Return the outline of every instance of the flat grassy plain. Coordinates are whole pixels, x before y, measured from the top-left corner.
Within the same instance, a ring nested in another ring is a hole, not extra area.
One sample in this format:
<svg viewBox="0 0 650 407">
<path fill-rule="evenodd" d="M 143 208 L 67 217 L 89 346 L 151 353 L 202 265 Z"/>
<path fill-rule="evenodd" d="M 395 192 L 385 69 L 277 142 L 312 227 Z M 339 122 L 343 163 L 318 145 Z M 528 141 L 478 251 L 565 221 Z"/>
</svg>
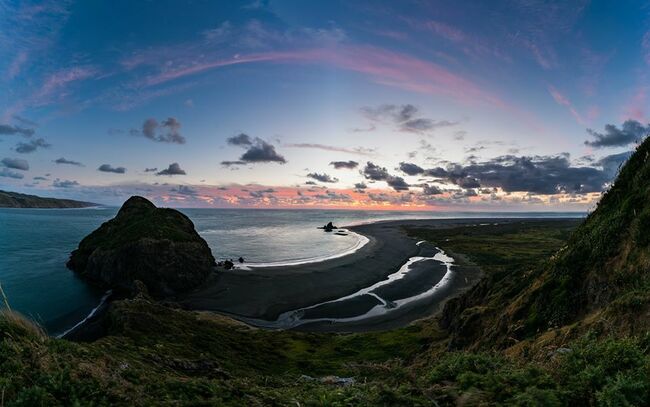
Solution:
<svg viewBox="0 0 650 407">
<path fill-rule="evenodd" d="M 360 405 L 573 405 L 577 403 L 597 405 L 637 405 L 649 401 L 650 336 L 604 337 L 589 332 L 562 345 L 533 353 L 510 353 L 498 343 L 491 344 L 482 324 L 468 330 L 469 338 L 458 338 L 462 333 L 452 320 L 462 307 L 450 305 L 443 315 L 424 319 L 404 328 L 389 331 L 357 334 L 323 334 L 255 329 L 217 314 L 184 311 L 171 304 L 162 304 L 143 297 L 114 303 L 105 320 L 109 335 L 91 343 L 75 343 L 45 336 L 35 325 L 7 311 L 0 318 L 0 389 L 4 405 L 48 406 L 53 405 L 318 405 L 337 406 Z M 565 244 L 577 221 L 521 221 L 497 225 L 457 227 L 443 230 L 411 229 L 409 234 L 432 242 L 460 260 L 480 266 L 486 276 L 469 294 L 475 296 L 468 301 L 483 301 L 474 312 L 489 321 L 535 269 Z M 328 376 L 353 377 L 351 385 L 337 385 Z"/>
</svg>

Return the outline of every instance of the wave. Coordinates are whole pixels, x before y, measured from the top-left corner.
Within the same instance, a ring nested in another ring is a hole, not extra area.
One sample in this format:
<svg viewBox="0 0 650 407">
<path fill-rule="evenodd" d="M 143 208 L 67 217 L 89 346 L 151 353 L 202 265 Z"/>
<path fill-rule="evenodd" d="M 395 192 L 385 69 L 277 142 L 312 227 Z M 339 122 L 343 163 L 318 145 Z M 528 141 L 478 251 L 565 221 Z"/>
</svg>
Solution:
<svg viewBox="0 0 650 407">
<path fill-rule="evenodd" d="M 244 270 L 248 270 L 256 268 L 262 268 L 283 267 L 301 265 L 314 263 L 318 263 L 346 256 L 356 252 L 366 245 L 370 241 L 367 237 L 360 234 L 349 231 L 345 232 L 357 238 L 357 242 L 351 247 L 343 251 L 334 254 L 301 259 L 289 260 L 284 260 L 275 262 L 255 263 L 248 263 L 243 266 L 237 265 L 235 269 Z"/>
<path fill-rule="evenodd" d="M 98 310 L 105 304 L 108 299 L 112 294 L 112 290 L 108 290 L 103 296 L 100 301 L 98 305 L 90 311 L 90 312 L 84 319 L 80 321 L 72 327 L 68 329 L 55 337 L 59 338 L 63 338 L 68 334 L 73 331 L 78 327 L 82 325 L 87 321 L 93 317 L 94 317 Z"/>
</svg>

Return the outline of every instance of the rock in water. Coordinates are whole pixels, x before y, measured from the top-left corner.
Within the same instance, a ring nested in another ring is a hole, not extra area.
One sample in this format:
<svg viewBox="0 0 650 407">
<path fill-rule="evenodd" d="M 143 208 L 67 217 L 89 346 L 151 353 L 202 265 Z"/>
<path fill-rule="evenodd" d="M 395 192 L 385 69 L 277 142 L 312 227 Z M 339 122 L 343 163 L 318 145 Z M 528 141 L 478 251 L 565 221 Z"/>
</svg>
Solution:
<svg viewBox="0 0 650 407">
<path fill-rule="evenodd" d="M 158 298 L 170 296 L 192 289 L 203 283 L 216 265 L 208 244 L 197 233 L 190 219 L 177 210 L 165 208 L 159 208 L 143 197 L 133 196 L 125 202 L 115 218 L 105 223 L 81 241 L 78 248 L 72 252 L 67 267 L 92 283 L 126 293 L 134 292 L 136 279 L 142 281 L 151 295 Z"/>
</svg>

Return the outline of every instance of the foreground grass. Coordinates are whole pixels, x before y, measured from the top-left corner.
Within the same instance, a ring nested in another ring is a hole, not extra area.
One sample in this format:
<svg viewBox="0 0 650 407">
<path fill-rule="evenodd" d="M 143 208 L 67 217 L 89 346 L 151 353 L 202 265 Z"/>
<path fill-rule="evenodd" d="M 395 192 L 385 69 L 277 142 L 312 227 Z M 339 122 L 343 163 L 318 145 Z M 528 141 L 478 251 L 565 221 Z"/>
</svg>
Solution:
<svg viewBox="0 0 650 407">
<path fill-rule="evenodd" d="M 188 312 L 140 298 L 115 303 L 106 321 L 110 334 L 94 343 L 76 343 L 49 338 L 30 322 L 8 311 L 0 316 L 0 394 L 2 405 L 44 406 L 57 405 L 279 405 L 375 406 L 392 405 L 642 405 L 650 403 L 650 336 L 644 335 L 622 337 L 587 334 L 566 342 L 562 348 L 552 347 L 536 354 L 511 356 L 488 345 L 489 335 L 480 334 L 463 350 L 447 351 L 456 344 L 454 327 L 450 328 L 451 336 L 438 327 L 437 319 L 424 320 L 405 328 L 383 332 L 356 334 L 318 334 L 254 329 L 214 314 Z M 485 273 L 483 292 L 476 294 L 484 310 L 498 310 L 498 304 L 514 292 L 529 270 L 563 245 L 575 222 L 559 221 L 454 228 L 445 230 L 417 229 L 409 232 L 482 267 Z M 354 378 L 354 383 L 343 387 L 321 379 L 331 375 Z M 491 316 L 493 311 L 483 311 L 478 315 Z"/>
</svg>

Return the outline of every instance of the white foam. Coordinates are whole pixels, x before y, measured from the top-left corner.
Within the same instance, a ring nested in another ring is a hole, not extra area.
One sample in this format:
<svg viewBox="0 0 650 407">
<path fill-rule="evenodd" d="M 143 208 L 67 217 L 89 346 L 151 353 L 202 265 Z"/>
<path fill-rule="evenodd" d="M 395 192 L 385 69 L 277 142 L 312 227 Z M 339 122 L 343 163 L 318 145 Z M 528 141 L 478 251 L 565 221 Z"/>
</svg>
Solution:
<svg viewBox="0 0 650 407">
<path fill-rule="evenodd" d="M 321 262 L 346 256 L 356 252 L 369 243 L 370 240 L 365 236 L 358 234 L 354 232 L 348 231 L 348 236 L 354 236 L 358 241 L 351 247 L 341 252 L 335 254 L 324 256 L 319 256 L 310 258 L 272 262 L 262 263 L 248 263 L 243 266 L 236 265 L 236 269 L 247 270 L 257 268 L 262 268 L 281 267 L 301 265 Z"/>
<path fill-rule="evenodd" d="M 94 316 L 99 309 L 106 301 L 112 293 L 112 290 L 108 290 L 101 299 L 98 305 L 94 308 L 91 311 L 85 318 L 76 324 L 72 327 L 60 334 L 55 337 L 61 338 L 74 330 L 83 324 L 88 320 Z"/>
</svg>

